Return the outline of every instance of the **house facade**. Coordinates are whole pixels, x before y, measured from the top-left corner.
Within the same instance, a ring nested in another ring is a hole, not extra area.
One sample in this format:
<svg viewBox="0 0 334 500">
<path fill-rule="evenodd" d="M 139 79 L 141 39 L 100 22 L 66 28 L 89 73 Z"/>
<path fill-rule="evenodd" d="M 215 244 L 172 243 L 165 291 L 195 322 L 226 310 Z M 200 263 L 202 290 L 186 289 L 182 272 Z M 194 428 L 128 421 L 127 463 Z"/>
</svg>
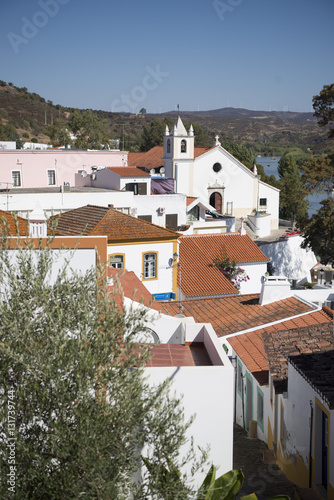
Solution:
<svg viewBox="0 0 334 500">
<path fill-rule="evenodd" d="M 0 150 L 0 165 L 1 173 L 0 184 L 2 189 L 9 188 L 39 188 L 52 186 L 57 187 L 64 185 L 71 186 L 75 184 L 75 174 L 79 172 L 86 172 L 87 175 L 91 173 L 91 167 L 98 166 L 120 166 L 127 165 L 127 152 L 115 150 L 102 151 L 76 150 L 47 150 L 43 151 L 25 150 Z"/>
<path fill-rule="evenodd" d="M 229 336 L 226 341 L 229 346 L 235 363 L 236 378 L 235 415 L 236 422 L 250 432 L 255 429 L 255 436 L 266 442 L 273 454 L 273 458 L 285 474 L 289 480 L 301 488 L 313 488 L 323 498 L 333 498 L 333 458 L 329 450 L 332 443 L 329 429 L 333 426 L 332 417 L 334 404 L 331 368 L 333 360 L 334 345 L 332 320 L 334 311 L 325 308 L 242 334 Z"/>
<path fill-rule="evenodd" d="M 168 299 L 175 298 L 177 283 L 177 265 L 176 267 L 178 233 L 122 213 L 112 208 L 88 205 L 50 218 L 50 224 L 54 226 L 56 234 L 67 235 L 106 235 L 108 240 L 107 253 L 108 265 L 120 269 L 126 269 L 135 273 L 140 280 L 144 282 L 146 287 L 152 295 L 159 299 L 163 298 Z"/>
</svg>

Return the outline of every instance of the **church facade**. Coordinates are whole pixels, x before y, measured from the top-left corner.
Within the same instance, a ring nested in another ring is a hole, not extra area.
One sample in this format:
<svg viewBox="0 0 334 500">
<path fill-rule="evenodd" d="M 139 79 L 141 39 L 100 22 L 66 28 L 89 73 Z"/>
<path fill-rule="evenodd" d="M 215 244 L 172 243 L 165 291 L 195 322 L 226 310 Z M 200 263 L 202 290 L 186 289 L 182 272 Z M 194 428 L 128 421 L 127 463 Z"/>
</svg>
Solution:
<svg viewBox="0 0 334 500">
<path fill-rule="evenodd" d="M 176 192 L 196 197 L 210 204 L 219 213 L 233 216 L 237 218 L 245 218 L 250 215 L 265 215 L 270 216 L 270 229 L 277 229 L 279 221 L 279 190 L 263 182 L 257 174 L 256 167 L 251 171 L 222 147 L 217 136 L 213 148 L 195 148 L 195 140 L 194 131 L 192 125 L 187 132 L 179 116 L 171 132 L 166 125 L 164 137 L 163 158 L 166 175 L 175 179 Z"/>
</svg>

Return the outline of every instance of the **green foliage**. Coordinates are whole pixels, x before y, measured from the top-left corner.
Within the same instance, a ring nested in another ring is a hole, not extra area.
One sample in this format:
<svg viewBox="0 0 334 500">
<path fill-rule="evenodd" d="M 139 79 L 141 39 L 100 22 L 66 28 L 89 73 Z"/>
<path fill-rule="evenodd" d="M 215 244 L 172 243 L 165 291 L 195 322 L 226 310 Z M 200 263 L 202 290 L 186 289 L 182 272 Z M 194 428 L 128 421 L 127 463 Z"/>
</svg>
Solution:
<svg viewBox="0 0 334 500">
<path fill-rule="evenodd" d="M 173 122 L 170 118 L 166 118 L 163 120 L 155 118 L 147 125 L 145 125 L 140 139 L 140 151 L 147 151 L 155 146 L 163 144 L 163 138 L 165 131 L 166 123 L 170 129 L 173 127 Z"/>
<path fill-rule="evenodd" d="M 129 498 L 130 492 L 138 499 L 145 486 L 145 481 L 136 485 L 132 479 L 141 466 L 139 452 L 145 445 L 158 463 L 166 464 L 171 459 L 177 464 L 179 448 L 185 441 L 185 431 L 189 424 L 185 424 L 179 400 L 170 396 L 168 383 L 152 388 L 143 377 L 143 369 L 150 355 L 149 348 L 131 341 L 133 334 L 144 329 L 145 313 L 142 309 L 128 312 L 119 310 L 107 290 L 103 268 L 97 275 L 95 269 L 83 275 L 73 274 L 68 265 L 62 268 L 51 284 L 50 273 L 55 258 L 49 245 L 36 251 L 29 240 L 13 254 L 4 237 L 0 250 L 0 275 L 2 286 L 0 301 L 0 421 L 5 423 L 14 406 L 15 429 L 3 425 L 0 455 L 0 475 L 5 479 L 9 471 L 8 457 L 10 438 L 15 438 L 15 499 L 20 500 L 98 498 L 119 500 Z M 8 484 L 3 480 L 0 485 L 0 498 L 8 498 Z"/>
<path fill-rule="evenodd" d="M 314 114 L 318 119 L 318 124 L 323 127 L 328 125 L 329 127 L 328 137 L 330 138 L 334 137 L 334 83 L 328 85 L 324 85 L 322 89 L 319 94 L 313 97 L 313 102 Z"/>
<path fill-rule="evenodd" d="M 110 142 L 111 136 L 107 131 L 107 125 L 105 119 L 100 119 L 96 113 L 89 109 L 80 114 L 79 110 L 75 110 L 69 124 L 73 132 L 80 133 L 74 142 L 74 146 L 77 148 L 93 149 L 98 150 L 110 148 Z"/>
<path fill-rule="evenodd" d="M 196 500 L 234 500 L 237 493 L 241 487 L 244 479 L 243 473 L 239 469 L 235 469 L 228 472 L 216 479 L 216 470 L 214 465 L 212 465 L 205 479 L 198 492 Z"/>
<path fill-rule="evenodd" d="M 71 141 L 67 125 L 65 120 L 58 118 L 56 118 L 52 126 L 51 124 L 46 130 L 46 132 L 50 139 L 51 144 L 54 146 L 66 146 L 71 143 Z"/>
<path fill-rule="evenodd" d="M 320 202 L 321 208 L 307 221 L 302 226 L 304 236 L 304 240 L 302 244 L 302 248 L 311 248 L 317 257 L 319 257 L 323 264 L 334 264 L 334 197 L 329 197 Z"/>
<path fill-rule="evenodd" d="M 188 131 L 191 125 L 193 126 L 193 127 L 195 139 L 195 146 L 198 147 L 208 148 L 212 147 L 214 141 L 213 140 L 213 134 L 209 134 L 208 131 L 198 124 L 191 121 L 189 121 L 185 123 L 185 127 Z"/>
<path fill-rule="evenodd" d="M 301 165 L 302 175 L 302 181 L 310 192 L 317 192 L 322 193 L 329 189 L 331 189 L 334 184 L 334 151 L 331 151 L 329 154 L 318 157 L 313 157 L 309 160 L 305 162 Z"/>
<path fill-rule="evenodd" d="M 303 184 L 301 180 L 298 168 L 294 159 L 287 157 L 283 157 L 279 163 L 279 169 L 280 181 L 279 186 L 281 190 L 280 197 L 280 216 L 285 219 L 291 220 L 292 228 L 296 221 L 300 225 L 304 219 L 307 218 L 307 212 L 309 204 L 307 199 L 308 191 Z"/>
<path fill-rule="evenodd" d="M 246 146 L 242 146 L 238 144 L 234 144 L 229 142 L 223 142 L 223 147 L 248 168 L 252 171 L 254 164 L 254 153 L 252 149 Z"/>
</svg>

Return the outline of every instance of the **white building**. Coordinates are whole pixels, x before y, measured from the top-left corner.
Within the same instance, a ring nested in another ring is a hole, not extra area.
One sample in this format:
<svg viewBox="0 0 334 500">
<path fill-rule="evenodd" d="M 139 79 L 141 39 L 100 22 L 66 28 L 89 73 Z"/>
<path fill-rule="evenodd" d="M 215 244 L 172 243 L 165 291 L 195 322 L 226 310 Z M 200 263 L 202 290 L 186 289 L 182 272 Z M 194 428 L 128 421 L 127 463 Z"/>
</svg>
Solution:
<svg viewBox="0 0 334 500">
<path fill-rule="evenodd" d="M 256 172 L 252 172 L 223 148 L 216 137 L 216 142 L 211 149 L 195 148 L 194 143 L 195 139 L 192 125 L 187 133 L 180 116 L 177 121 L 171 132 L 166 128 L 164 137 L 163 158 L 166 175 L 174 178 L 176 182 L 176 191 L 205 200 L 217 210 L 217 212 L 244 218 L 252 214 L 261 217 L 270 215 L 269 229 L 278 229 L 279 190 L 261 181 Z"/>
</svg>

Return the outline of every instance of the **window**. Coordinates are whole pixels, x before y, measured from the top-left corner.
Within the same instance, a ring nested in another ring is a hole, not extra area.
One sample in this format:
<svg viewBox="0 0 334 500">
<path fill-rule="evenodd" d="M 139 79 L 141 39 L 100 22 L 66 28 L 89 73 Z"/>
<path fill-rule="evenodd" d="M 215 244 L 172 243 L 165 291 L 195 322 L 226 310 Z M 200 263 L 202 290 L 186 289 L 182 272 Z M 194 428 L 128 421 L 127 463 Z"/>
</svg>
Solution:
<svg viewBox="0 0 334 500">
<path fill-rule="evenodd" d="M 267 198 L 260 198 L 259 203 L 260 207 L 262 208 L 267 207 Z"/>
<path fill-rule="evenodd" d="M 148 222 L 152 223 L 152 216 L 150 215 L 138 215 L 138 217 L 137 218 L 145 221 Z"/>
<path fill-rule="evenodd" d="M 124 254 L 114 254 L 109 257 L 109 265 L 114 268 L 119 269 L 123 269 L 124 267 Z"/>
<path fill-rule="evenodd" d="M 258 387 L 257 390 L 257 423 L 261 430 L 264 431 L 264 400 L 263 393 Z"/>
<path fill-rule="evenodd" d="M 187 144 L 185 139 L 184 139 L 182 140 L 181 141 L 181 153 L 186 153 L 187 149 Z"/>
<path fill-rule="evenodd" d="M 178 215 L 176 214 L 166 214 L 165 223 L 166 228 L 168 229 L 175 230 L 176 232 L 178 225 Z"/>
<path fill-rule="evenodd" d="M 21 172 L 19 171 L 12 171 L 12 181 L 13 187 L 20 187 L 21 185 Z"/>
<path fill-rule="evenodd" d="M 189 211 L 187 215 L 187 220 L 191 221 L 195 221 L 199 220 L 200 210 L 198 205 L 196 205 L 190 210 Z"/>
<path fill-rule="evenodd" d="M 55 174 L 55 170 L 47 170 L 48 181 L 48 185 L 55 185 L 56 183 Z"/>
<path fill-rule="evenodd" d="M 136 195 L 146 195 L 147 193 L 147 184 L 145 183 L 128 183 L 124 186 L 127 191 L 131 191 Z"/>
<path fill-rule="evenodd" d="M 156 279 L 157 277 L 157 254 L 155 253 L 145 253 L 144 256 L 144 263 L 143 261 L 144 267 L 144 271 L 143 273 L 144 279 Z"/>
<path fill-rule="evenodd" d="M 169 138 L 167 141 L 167 153 L 170 153 L 171 151 L 171 142 Z"/>
<path fill-rule="evenodd" d="M 238 359 L 237 366 L 237 391 L 240 397 L 242 397 L 242 366 L 239 360 Z"/>
<path fill-rule="evenodd" d="M 217 162 L 217 163 L 214 164 L 213 167 L 214 172 L 218 173 L 222 168 L 221 164 Z"/>
</svg>

